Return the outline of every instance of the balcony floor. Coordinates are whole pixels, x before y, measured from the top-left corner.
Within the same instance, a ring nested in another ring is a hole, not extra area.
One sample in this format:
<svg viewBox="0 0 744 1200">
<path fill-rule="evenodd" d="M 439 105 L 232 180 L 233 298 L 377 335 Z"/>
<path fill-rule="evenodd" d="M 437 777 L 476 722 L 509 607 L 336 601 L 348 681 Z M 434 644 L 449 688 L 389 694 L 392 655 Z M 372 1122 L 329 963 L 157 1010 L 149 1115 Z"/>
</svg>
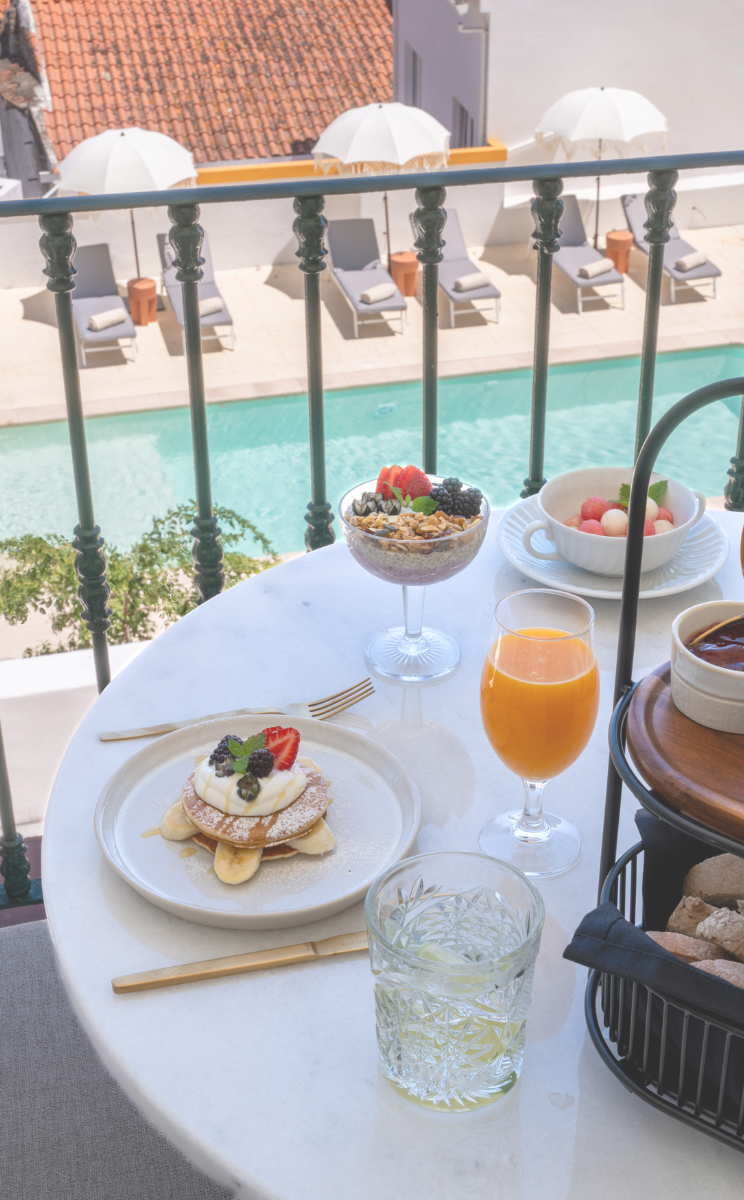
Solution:
<svg viewBox="0 0 744 1200">
<path fill-rule="evenodd" d="M 302 275 L 294 265 L 217 272 L 217 280 L 235 320 L 237 340 L 235 352 L 208 341 L 203 350 L 208 399 L 225 401 L 301 392 L 305 387 L 305 356 Z M 535 255 L 521 245 L 488 247 L 472 253 L 502 292 L 501 324 L 474 312 L 459 318 L 457 328 L 450 329 L 447 303 L 441 293 L 439 357 L 441 374 L 479 373 L 531 365 L 535 306 Z M 62 419 L 65 415 L 53 297 L 41 288 L 0 290 L 0 319 L 4 333 L 0 370 L 0 425 Z M 128 361 L 128 351 L 115 350 L 90 356 L 93 364 L 81 373 L 85 413 L 95 415 L 183 405 L 187 403 L 186 368 L 178 325 L 167 302 L 156 323 L 138 330 L 138 362 Z M 667 279 L 663 286 L 659 349 L 668 351 L 744 342 L 744 225 L 691 230 L 683 235 L 722 269 L 716 302 L 708 297 L 709 287 L 678 294 L 677 304 L 671 305 Z M 321 284 L 325 380 L 328 388 L 394 383 L 421 377 L 421 296 L 409 299 L 407 332 L 404 336 L 387 325 L 372 325 L 354 339 L 350 311 L 328 271 Z M 626 286 L 626 311 L 621 311 L 619 298 L 593 301 L 578 315 L 574 288 L 555 270 L 551 322 L 551 362 L 640 354 L 645 298 L 646 257 L 634 249 Z"/>
</svg>

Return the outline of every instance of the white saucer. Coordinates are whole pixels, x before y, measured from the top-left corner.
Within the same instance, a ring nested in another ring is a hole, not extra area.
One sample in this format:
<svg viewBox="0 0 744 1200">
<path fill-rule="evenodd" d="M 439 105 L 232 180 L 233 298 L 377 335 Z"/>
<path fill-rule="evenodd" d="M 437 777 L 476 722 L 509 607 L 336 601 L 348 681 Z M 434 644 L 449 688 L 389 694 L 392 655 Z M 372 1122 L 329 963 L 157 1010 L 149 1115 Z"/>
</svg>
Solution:
<svg viewBox="0 0 744 1200">
<path fill-rule="evenodd" d="M 234 718 L 202 723 L 163 736 L 133 755 L 115 772 L 100 796 L 95 815 L 95 829 L 101 850 L 115 871 L 147 900 L 170 913 L 195 923 L 228 928 L 255 929 L 284 928 L 329 917 L 363 898 L 376 876 L 408 853 L 420 826 L 421 808 L 418 790 L 401 763 L 383 747 L 355 732 L 333 724 L 304 719 L 291 722 L 301 735 L 300 755 L 314 759 L 329 782 L 329 823 L 338 841 L 335 850 L 321 857 L 302 855 L 263 864 L 254 878 L 236 887 L 221 882 L 213 872 L 213 856 L 202 847 L 189 857 L 181 858 L 183 849 L 196 848 L 192 842 L 169 842 L 159 836 L 142 837 L 143 832 L 157 826 L 164 811 L 177 798 L 198 754 L 208 753 L 227 731 L 243 738 L 264 728 L 267 717 Z"/>
<path fill-rule="evenodd" d="M 591 598 L 621 600 L 623 577 L 610 577 L 594 574 L 565 561 L 548 561 L 535 558 L 525 550 L 521 535 L 527 526 L 542 517 L 536 496 L 519 502 L 505 513 L 497 528 L 497 544 L 504 558 L 526 576 L 547 586 Z M 725 532 L 705 514 L 690 532 L 682 547 L 672 559 L 661 567 L 641 574 L 639 599 L 652 598 L 686 591 L 707 581 L 723 567 L 729 555 L 729 544 Z M 535 548 L 548 552 L 556 550 L 541 529 L 532 537 Z"/>
</svg>

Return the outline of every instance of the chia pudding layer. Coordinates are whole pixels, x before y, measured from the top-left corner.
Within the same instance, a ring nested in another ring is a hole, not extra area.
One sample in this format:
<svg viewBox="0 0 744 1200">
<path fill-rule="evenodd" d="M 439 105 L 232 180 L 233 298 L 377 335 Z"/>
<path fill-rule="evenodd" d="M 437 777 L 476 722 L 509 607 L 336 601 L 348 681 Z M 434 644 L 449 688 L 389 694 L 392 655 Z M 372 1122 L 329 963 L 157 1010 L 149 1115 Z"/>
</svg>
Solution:
<svg viewBox="0 0 744 1200">
<path fill-rule="evenodd" d="M 351 504 L 366 492 L 375 492 L 375 480 L 355 487 L 342 498 L 339 509 L 344 538 L 355 560 L 372 574 L 389 582 L 405 586 L 426 585 L 447 580 L 463 570 L 477 554 L 485 537 L 490 511 L 487 500 L 482 499 L 480 516 L 469 520 L 464 528 L 450 533 L 412 538 L 397 538 L 391 535 L 391 529 L 395 529 L 397 519 L 391 518 L 384 523 L 392 528 L 371 532 L 349 522 L 353 516 Z M 441 478 L 429 475 L 433 483 L 441 483 Z"/>
</svg>

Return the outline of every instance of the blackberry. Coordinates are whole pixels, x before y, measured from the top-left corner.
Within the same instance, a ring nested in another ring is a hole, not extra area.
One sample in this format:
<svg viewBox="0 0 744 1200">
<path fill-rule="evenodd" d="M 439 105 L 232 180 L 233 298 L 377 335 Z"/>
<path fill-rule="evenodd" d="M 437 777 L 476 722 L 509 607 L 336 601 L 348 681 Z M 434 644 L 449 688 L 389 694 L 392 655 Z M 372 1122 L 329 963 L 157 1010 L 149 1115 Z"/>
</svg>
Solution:
<svg viewBox="0 0 744 1200">
<path fill-rule="evenodd" d="M 463 486 L 462 482 L 457 477 L 449 477 L 443 480 L 442 487 L 449 492 L 451 496 L 455 497 L 461 490 Z"/>
<path fill-rule="evenodd" d="M 439 509 L 446 515 L 453 516 L 453 498 L 448 490 L 442 485 L 435 485 L 430 492 L 428 498 L 437 502 Z"/>
<path fill-rule="evenodd" d="M 482 498 L 482 494 L 480 490 L 475 488 L 468 488 L 457 495 L 454 500 L 454 514 L 468 518 L 474 517 L 479 515 Z"/>
<path fill-rule="evenodd" d="M 248 769 L 254 775 L 260 778 L 268 776 L 272 770 L 274 765 L 274 754 L 268 749 L 264 748 L 255 750 L 251 755 L 248 762 Z"/>
</svg>

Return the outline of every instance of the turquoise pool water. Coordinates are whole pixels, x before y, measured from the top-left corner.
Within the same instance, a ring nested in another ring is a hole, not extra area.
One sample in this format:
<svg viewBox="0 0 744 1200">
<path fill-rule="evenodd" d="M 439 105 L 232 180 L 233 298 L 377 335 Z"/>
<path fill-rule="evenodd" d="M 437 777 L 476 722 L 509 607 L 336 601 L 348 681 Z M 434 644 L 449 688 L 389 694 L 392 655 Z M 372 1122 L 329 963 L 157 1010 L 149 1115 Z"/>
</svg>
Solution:
<svg viewBox="0 0 744 1200">
<path fill-rule="evenodd" d="M 304 513 L 310 494 L 307 403 L 304 395 L 207 406 L 214 502 L 249 516 L 281 552 L 303 549 Z M 89 419 L 87 429 L 96 516 L 107 541 L 124 548 L 149 526 L 153 516 L 195 495 L 188 409 L 170 410 Z M 516 501 L 528 466 L 531 388 L 530 370 L 442 379 L 439 396 L 439 470 L 479 485 L 495 506 Z M 625 359 L 557 366 L 550 370 L 545 470 L 547 478 L 578 466 L 630 464 L 633 456 L 640 359 Z M 328 392 L 326 400 L 328 498 L 335 504 L 349 486 L 376 475 L 383 464 L 421 462 L 421 384 L 413 383 Z M 66 424 L 54 423 L 0 429 L 0 535 L 56 532 L 68 534 L 77 521 Z M 719 402 L 688 420 L 669 441 L 658 468 L 709 495 L 721 495 L 736 441 L 739 402 Z M 713 381 L 744 374 L 744 346 L 659 355 L 656 373 L 654 420 L 685 393 Z"/>
</svg>

